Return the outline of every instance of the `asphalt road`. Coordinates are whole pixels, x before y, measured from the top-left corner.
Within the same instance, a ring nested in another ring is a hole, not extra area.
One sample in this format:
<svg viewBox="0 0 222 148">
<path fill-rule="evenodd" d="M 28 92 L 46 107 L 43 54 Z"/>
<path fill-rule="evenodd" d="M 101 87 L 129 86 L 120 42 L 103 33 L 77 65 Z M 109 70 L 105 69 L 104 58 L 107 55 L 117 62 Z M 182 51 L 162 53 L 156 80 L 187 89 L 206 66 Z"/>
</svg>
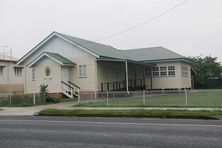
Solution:
<svg viewBox="0 0 222 148">
<path fill-rule="evenodd" d="M 2 116 L 0 119 L 0 147 L 9 148 L 9 147 L 24 148 L 28 147 L 33 148 L 38 147 L 49 147 L 54 148 L 59 147 L 66 148 L 64 147 L 81 148 L 88 147 L 92 148 L 107 147 L 113 148 L 118 147 L 124 147 L 128 148 L 133 147 L 148 147 L 179 148 L 192 148 L 190 147 L 201 148 L 207 147 L 214 148 L 222 148 L 222 120 L 212 120 L 168 119 L 147 119 L 125 118 L 86 118 L 71 117 L 73 118 L 65 117 L 44 117 L 22 116 L 12 117 Z"/>
</svg>

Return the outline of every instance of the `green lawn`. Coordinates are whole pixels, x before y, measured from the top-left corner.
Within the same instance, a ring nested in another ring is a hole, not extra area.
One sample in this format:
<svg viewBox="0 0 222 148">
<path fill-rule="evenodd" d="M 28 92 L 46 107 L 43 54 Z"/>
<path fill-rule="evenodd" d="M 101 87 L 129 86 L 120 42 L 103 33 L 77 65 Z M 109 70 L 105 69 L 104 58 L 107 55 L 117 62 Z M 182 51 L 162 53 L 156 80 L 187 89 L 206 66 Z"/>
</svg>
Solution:
<svg viewBox="0 0 222 148">
<path fill-rule="evenodd" d="M 121 110 L 84 110 L 80 109 L 74 110 L 51 109 L 47 109 L 40 112 L 39 111 L 39 115 L 46 116 L 87 116 L 106 117 L 151 117 L 170 118 L 193 118 L 212 119 L 217 117 L 215 116 L 220 116 L 222 115 L 222 111 L 199 111 L 179 110 L 151 110 L 135 109 L 125 110 L 127 109 Z"/>
<path fill-rule="evenodd" d="M 144 101 L 142 96 L 136 97 L 113 98 L 109 98 L 108 104 L 106 98 L 102 99 L 99 99 L 98 101 L 91 103 L 87 103 L 79 104 L 79 106 L 88 107 L 103 107 L 107 106 L 112 107 L 133 107 L 154 106 L 166 106 L 177 107 L 186 106 L 186 100 L 185 93 L 176 93 L 172 94 L 155 94 L 146 95 L 145 100 L 145 104 L 144 106 Z M 187 96 L 187 106 L 196 107 L 222 107 L 222 90 L 201 90 L 199 91 L 189 92 Z"/>
</svg>

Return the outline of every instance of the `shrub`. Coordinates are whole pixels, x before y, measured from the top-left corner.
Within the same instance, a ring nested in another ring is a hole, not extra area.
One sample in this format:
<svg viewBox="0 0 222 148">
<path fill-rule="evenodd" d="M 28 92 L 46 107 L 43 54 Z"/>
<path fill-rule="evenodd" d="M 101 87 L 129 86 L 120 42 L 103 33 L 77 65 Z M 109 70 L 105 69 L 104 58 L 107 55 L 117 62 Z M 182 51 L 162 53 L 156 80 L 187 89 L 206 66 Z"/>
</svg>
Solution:
<svg viewBox="0 0 222 148">
<path fill-rule="evenodd" d="M 41 97 L 44 98 L 45 102 L 48 97 L 49 97 L 48 94 L 48 85 L 42 84 L 38 87 L 40 87 L 40 91 L 39 92 Z"/>
<path fill-rule="evenodd" d="M 48 96 L 45 101 L 48 103 L 55 103 L 60 102 L 59 99 L 54 97 Z"/>
</svg>

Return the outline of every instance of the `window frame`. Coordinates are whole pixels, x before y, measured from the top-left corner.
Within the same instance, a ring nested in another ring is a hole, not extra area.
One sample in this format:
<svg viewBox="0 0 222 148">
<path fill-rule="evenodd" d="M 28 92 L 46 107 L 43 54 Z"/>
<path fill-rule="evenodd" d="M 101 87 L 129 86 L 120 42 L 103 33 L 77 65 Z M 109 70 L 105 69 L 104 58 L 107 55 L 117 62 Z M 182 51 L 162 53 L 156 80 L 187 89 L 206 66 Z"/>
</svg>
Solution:
<svg viewBox="0 0 222 148">
<path fill-rule="evenodd" d="M 176 76 L 176 67 L 174 66 L 167 66 L 167 75 L 170 76 Z M 171 68 L 172 68 L 172 69 L 171 70 Z M 174 74 L 171 74 L 172 73 Z"/>
<path fill-rule="evenodd" d="M 79 78 L 86 78 L 87 76 L 87 69 L 86 71 L 87 65 L 83 64 L 81 65 L 79 65 Z"/>
<path fill-rule="evenodd" d="M 168 76 L 168 70 L 167 72 L 168 66 L 160 66 L 159 71 L 160 69 L 160 76 L 162 77 L 166 76 L 164 77 Z"/>
<path fill-rule="evenodd" d="M 15 77 L 21 77 L 22 75 L 22 71 L 23 67 L 14 67 L 14 71 Z"/>
<path fill-rule="evenodd" d="M 34 68 L 32 68 L 32 81 L 35 81 L 36 79 L 36 69 Z"/>
<path fill-rule="evenodd" d="M 187 65 L 181 65 L 181 76 L 184 77 L 188 77 L 189 75 L 189 69 Z"/>
<path fill-rule="evenodd" d="M 160 75 L 159 67 L 157 66 L 156 66 L 152 68 L 152 76 L 155 77 L 159 77 Z M 157 75 L 156 76 L 156 74 L 157 74 Z"/>
<path fill-rule="evenodd" d="M 4 66 L 0 66 L 0 76 L 3 76 L 3 72 Z"/>
</svg>

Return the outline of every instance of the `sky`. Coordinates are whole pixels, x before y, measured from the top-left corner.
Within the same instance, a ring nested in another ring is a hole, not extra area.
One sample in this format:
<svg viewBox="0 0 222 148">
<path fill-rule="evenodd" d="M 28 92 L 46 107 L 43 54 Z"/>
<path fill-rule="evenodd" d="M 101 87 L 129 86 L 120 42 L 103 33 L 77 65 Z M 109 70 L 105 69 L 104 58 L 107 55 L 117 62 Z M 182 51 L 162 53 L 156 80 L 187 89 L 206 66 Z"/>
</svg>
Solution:
<svg viewBox="0 0 222 148">
<path fill-rule="evenodd" d="M 184 1 L 185 0 L 18 0 L 0 0 L 0 52 L 5 48 L 1 46 L 8 46 L 7 50 L 12 49 L 13 56 L 20 58 L 53 31 L 68 34 L 77 37 L 94 41 L 113 34 L 117 33 L 134 26 L 159 14 L 167 10 Z M 99 40 L 98 42 L 109 45 L 119 49 L 127 49 L 162 46 L 180 54 L 186 56 L 209 56 L 218 57 L 218 61 L 222 63 L 222 0 L 190 0 L 166 14 L 142 25 L 132 30 L 104 40 Z"/>
</svg>

